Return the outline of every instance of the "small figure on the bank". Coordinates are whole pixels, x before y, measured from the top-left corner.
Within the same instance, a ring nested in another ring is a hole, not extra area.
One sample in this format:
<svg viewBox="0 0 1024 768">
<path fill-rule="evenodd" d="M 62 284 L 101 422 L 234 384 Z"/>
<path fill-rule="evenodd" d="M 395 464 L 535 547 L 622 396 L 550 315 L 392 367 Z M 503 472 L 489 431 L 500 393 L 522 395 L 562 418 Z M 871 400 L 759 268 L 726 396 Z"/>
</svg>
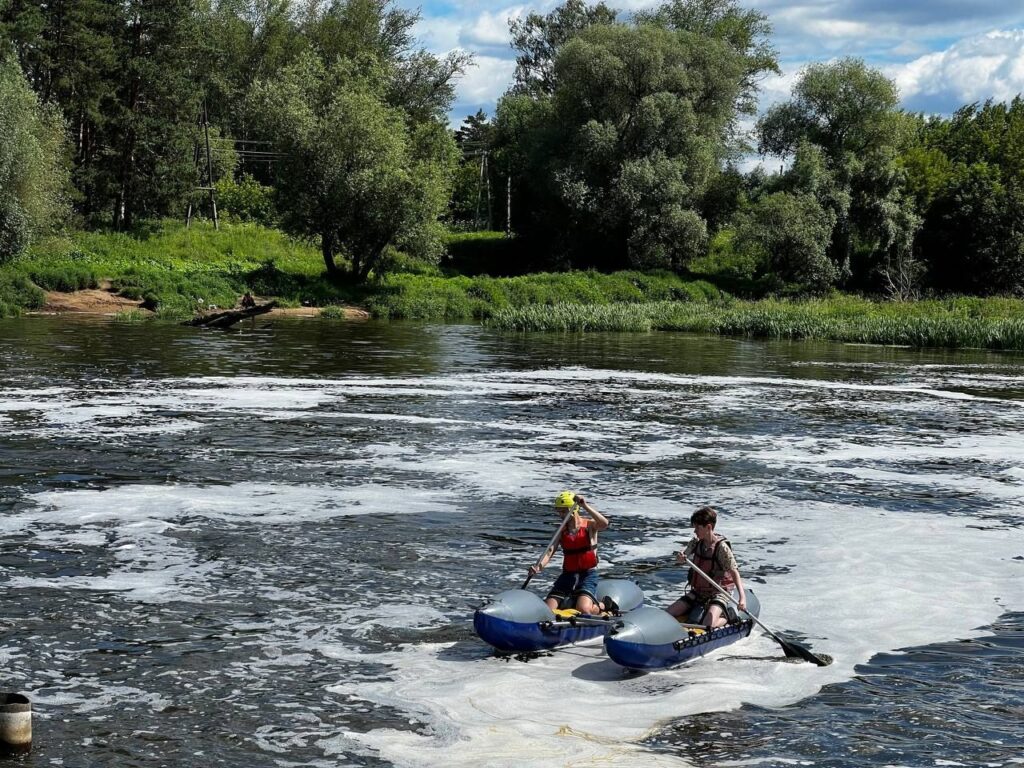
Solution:
<svg viewBox="0 0 1024 768">
<path fill-rule="evenodd" d="M 547 605 L 553 610 L 559 607 L 563 601 L 572 598 L 575 602 L 574 607 L 584 614 L 600 614 L 604 608 L 598 601 L 597 542 L 598 532 L 607 529 L 609 525 L 607 518 L 590 505 L 583 496 L 569 491 L 564 491 L 556 497 L 554 504 L 557 513 L 564 518 L 569 515 L 558 542 L 537 564 L 530 566 L 529 573 L 533 575 L 539 574 L 550 561 L 559 546 L 564 554 L 563 568 L 546 598 Z M 580 515 L 580 507 L 590 516 Z"/>
<path fill-rule="evenodd" d="M 256 305 L 255 299 L 250 291 L 246 291 L 246 292 L 241 299 L 241 308 L 246 309 L 255 307 Z"/>
<path fill-rule="evenodd" d="M 735 557 L 727 539 L 714 531 L 717 521 L 717 513 L 712 507 L 704 506 L 692 514 L 691 519 L 695 535 L 687 544 L 684 550 L 677 553 L 676 560 L 682 565 L 688 558 L 717 584 L 735 597 L 740 610 L 746 611 L 745 590 Z M 735 606 L 704 577 L 691 568 L 687 580 L 689 590 L 666 610 L 676 618 L 688 616 L 694 607 L 699 606 L 704 609 L 703 624 L 710 629 L 723 626 L 737 617 Z"/>
</svg>

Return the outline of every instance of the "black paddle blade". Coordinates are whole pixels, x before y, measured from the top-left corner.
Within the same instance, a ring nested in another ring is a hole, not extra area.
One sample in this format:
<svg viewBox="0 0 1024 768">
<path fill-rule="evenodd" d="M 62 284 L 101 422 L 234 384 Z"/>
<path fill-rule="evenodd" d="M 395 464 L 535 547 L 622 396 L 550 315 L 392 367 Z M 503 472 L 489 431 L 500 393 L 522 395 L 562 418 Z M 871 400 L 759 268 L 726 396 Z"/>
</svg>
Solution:
<svg viewBox="0 0 1024 768">
<path fill-rule="evenodd" d="M 792 640 L 785 640 L 776 635 L 772 635 L 782 648 L 786 656 L 792 658 L 799 658 L 822 667 L 827 666 L 832 663 L 832 658 L 824 655 L 816 654 L 808 648 Z"/>
</svg>

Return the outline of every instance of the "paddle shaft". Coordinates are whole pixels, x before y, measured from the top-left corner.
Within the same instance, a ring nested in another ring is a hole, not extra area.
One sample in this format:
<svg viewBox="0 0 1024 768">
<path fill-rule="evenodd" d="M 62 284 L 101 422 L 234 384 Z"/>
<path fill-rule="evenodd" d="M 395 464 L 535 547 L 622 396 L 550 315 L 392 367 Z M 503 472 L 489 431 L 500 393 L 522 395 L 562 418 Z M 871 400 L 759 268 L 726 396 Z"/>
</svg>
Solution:
<svg viewBox="0 0 1024 768">
<path fill-rule="evenodd" d="M 825 666 L 831 662 L 794 642 L 785 640 L 751 613 L 743 611 L 745 615 L 765 631 L 781 646 L 788 656 L 799 657 L 821 666 Z M 699 575 L 703 577 L 719 592 L 739 608 L 739 603 L 731 594 L 717 583 L 691 560 L 684 555 L 684 559 Z"/>
<path fill-rule="evenodd" d="M 739 603 L 730 592 L 726 590 L 695 564 L 694 562 L 684 555 L 684 559 L 698 574 L 706 579 L 717 591 L 728 599 L 739 608 Z M 762 624 L 756 617 L 744 611 L 751 619 L 768 632 L 774 636 L 773 632 Z"/>
<path fill-rule="evenodd" d="M 544 558 L 554 551 L 554 548 L 570 518 L 573 514 L 568 511 L 563 518 L 561 523 L 542 554 L 535 564 L 540 567 Z M 535 574 L 530 573 L 522 585 L 521 589 L 526 589 Z"/>
</svg>

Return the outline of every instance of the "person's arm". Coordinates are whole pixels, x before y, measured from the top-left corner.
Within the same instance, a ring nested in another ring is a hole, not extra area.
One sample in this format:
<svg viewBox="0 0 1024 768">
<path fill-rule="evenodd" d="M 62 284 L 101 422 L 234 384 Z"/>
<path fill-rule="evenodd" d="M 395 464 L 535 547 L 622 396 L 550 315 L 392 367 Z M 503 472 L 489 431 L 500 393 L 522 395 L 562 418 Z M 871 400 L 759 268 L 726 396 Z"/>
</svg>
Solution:
<svg viewBox="0 0 1024 768">
<path fill-rule="evenodd" d="M 686 564 L 687 557 L 692 559 L 697 545 L 697 539 L 694 537 L 687 543 L 684 549 L 676 553 L 676 560 L 678 564 Z"/>
<path fill-rule="evenodd" d="M 547 551 L 546 551 L 539 562 L 531 565 L 528 571 L 531 575 L 537 575 L 547 566 L 562 543 L 558 541 Z"/>
<path fill-rule="evenodd" d="M 734 580 L 738 594 L 738 606 L 741 611 L 746 611 L 745 591 L 743 581 L 737 567 L 730 570 L 730 574 Z"/>
<path fill-rule="evenodd" d="M 726 544 L 718 549 L 724 557 L 726 563 L 720 563 L 733 579 L 738 593 L 738 598 L 737 602 L 740 610 L 746 611 L 745 589 L 734 554 L 731 549 L 731 545 Z"/>
<path fill-rule="evenodd" d="M 609 527 L 609 522 L 607 518 L 595 508 L 589 504 L 582 495 L 576 495 L 575 500 L 588 514 L 594 522 L 594 526 L 592 528 L 595 532 L 604 530 Z"/>
</svg>

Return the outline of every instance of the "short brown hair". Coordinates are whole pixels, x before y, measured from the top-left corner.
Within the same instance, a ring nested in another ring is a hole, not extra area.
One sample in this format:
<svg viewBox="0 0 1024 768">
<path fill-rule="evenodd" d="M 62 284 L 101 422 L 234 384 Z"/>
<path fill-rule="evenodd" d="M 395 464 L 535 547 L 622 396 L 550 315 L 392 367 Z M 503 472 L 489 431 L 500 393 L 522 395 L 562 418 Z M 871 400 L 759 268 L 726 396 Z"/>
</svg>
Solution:
<svg viewBox="0 0 1024 768">
<path fill-rule="evenodd" d="M 701 525 L 710 524 L 713 529 L 717 522 L 717 513 L 715 509 L 709 506 L 704 506 L 692 514 L 690 519 L 691 525 Z"/>
</svg>

